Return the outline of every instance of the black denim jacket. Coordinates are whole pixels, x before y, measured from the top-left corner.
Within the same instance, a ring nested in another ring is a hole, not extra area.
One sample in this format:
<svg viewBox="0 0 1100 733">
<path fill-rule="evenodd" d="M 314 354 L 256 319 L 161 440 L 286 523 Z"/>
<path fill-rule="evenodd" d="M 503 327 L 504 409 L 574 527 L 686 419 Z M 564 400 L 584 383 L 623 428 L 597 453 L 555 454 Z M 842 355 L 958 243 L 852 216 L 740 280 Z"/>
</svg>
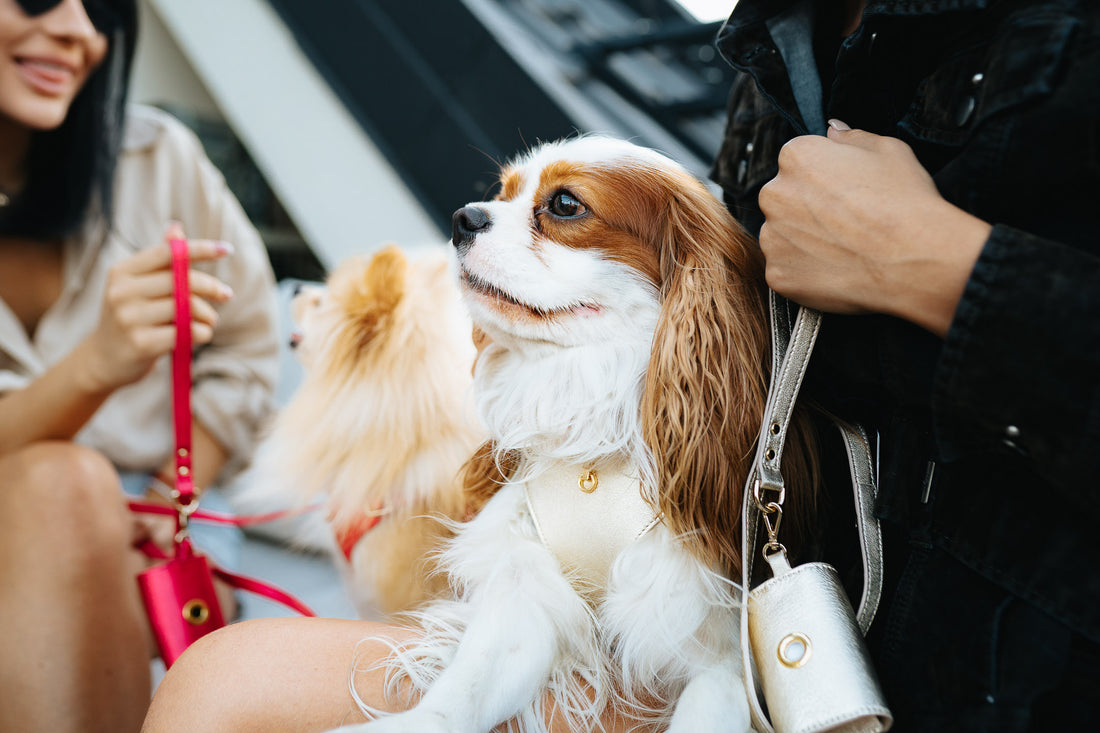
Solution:
<svg viewBox="0 0 1100 733">
<path fill-rule="evenodd" d="M 892 317 L 826 317 L 806 387 L 807 393 L 842 416 L 864 422 L 880 434 L 880 517 L 949 553 L 989 579 L 1037 605 L 1094 640 L 1100 640 L 1100 490 L 1100 4 L 1094 0 L 869 0 L 859 29 L 843 41 L 823 84 L 824 109 L 806 109 L 803 92 L 792 86 L 785 60 L 797 57 L 781 42 L 799 3 L 792 0 L 741 0 L 717 39 L 719 50 L 741 74 L 732 88 L 727 136 L 711 175 L 723 188 L 728 207 L 753 233 L 763 221 L 756 200 L 761 186 L 776 174 L 778 149 L 790 138 L 808 131 L 807 119 L 839 118 L 855 128 L 899 138 L 912 147 L 946 199 L 994 225 L 944 341 Z"/>
</svg>

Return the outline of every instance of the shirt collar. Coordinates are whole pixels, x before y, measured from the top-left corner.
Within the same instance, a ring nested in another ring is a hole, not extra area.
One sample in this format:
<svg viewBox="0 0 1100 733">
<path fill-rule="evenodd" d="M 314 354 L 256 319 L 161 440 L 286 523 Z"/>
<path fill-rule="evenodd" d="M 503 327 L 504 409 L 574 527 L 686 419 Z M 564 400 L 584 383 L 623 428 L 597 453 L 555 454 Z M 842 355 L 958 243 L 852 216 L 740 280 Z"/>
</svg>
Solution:
<svg viewBox="0 0 1100 733">
<path fill-rule="evenodd" d="M 140 152 L 153 146 L 157 141 L 163 129 L 159 119 L 159 112 L 154 110 L 150 113 L 151 108 L 143 108 L 144 114 L 126 114 L 121 143 L 121 152 L 126 153 Z"/>
</svg>

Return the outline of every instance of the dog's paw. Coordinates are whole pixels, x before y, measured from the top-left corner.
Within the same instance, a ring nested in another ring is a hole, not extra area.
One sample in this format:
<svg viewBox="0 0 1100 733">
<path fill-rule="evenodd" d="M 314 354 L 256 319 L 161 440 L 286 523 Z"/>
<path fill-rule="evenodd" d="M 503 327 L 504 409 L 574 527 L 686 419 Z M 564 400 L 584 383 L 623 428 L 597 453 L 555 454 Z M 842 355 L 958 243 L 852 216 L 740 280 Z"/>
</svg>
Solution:
<svg viewBox="0 0 1100 733">
<path fill-rule="evenodd" d="M 753 729 L 747 695 L 739 677 L 729 670 L 712 670 L 695 678 L 683 690 L 675 708 L 667 733 L 695 733 L 700 730 L 714 733 L 752 733 Z"/>
</svg>

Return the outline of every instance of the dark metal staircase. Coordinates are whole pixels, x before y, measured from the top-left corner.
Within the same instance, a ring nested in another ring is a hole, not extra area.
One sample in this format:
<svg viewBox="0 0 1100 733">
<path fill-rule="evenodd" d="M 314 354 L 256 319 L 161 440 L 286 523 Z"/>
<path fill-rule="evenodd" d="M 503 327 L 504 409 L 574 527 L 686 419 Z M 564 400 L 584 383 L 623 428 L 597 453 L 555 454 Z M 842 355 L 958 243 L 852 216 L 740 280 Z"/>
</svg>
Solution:
<svg viewBox="0 0 1100 733">
<path fill-rule="evenodd" d="M 465 203 L 489 195 L 499 163 L 536 142 L 593 130 L 612 132 L 665 150 L 698 171 L 708 165 L 719 143 L 729 71 L 715 55 L 712 41 L 718 25 L 697 23 L 672 0 L 340 0 L 270 0 L 305 52 L 444 231 L 448 231 L 451 211 Z"/>
</svg>

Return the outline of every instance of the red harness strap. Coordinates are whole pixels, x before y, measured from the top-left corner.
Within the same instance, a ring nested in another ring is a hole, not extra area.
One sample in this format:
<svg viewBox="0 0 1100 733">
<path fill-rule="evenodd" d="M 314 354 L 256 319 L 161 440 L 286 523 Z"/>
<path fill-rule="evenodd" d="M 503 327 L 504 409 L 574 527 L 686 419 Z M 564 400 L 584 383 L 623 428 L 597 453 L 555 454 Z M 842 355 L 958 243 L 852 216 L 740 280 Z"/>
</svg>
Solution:
<svg viewBox="0 0 1100 733">
<path fill-rule="evenodd" d="M 366 533 L 375 527 L 382 520 L 383 514 L 362 514 L 350 523 L 334 530 L 335 536 L 340 549 L 346 560 L 350 563 L 352 553 L 356 545 Z"/>
</svg>

